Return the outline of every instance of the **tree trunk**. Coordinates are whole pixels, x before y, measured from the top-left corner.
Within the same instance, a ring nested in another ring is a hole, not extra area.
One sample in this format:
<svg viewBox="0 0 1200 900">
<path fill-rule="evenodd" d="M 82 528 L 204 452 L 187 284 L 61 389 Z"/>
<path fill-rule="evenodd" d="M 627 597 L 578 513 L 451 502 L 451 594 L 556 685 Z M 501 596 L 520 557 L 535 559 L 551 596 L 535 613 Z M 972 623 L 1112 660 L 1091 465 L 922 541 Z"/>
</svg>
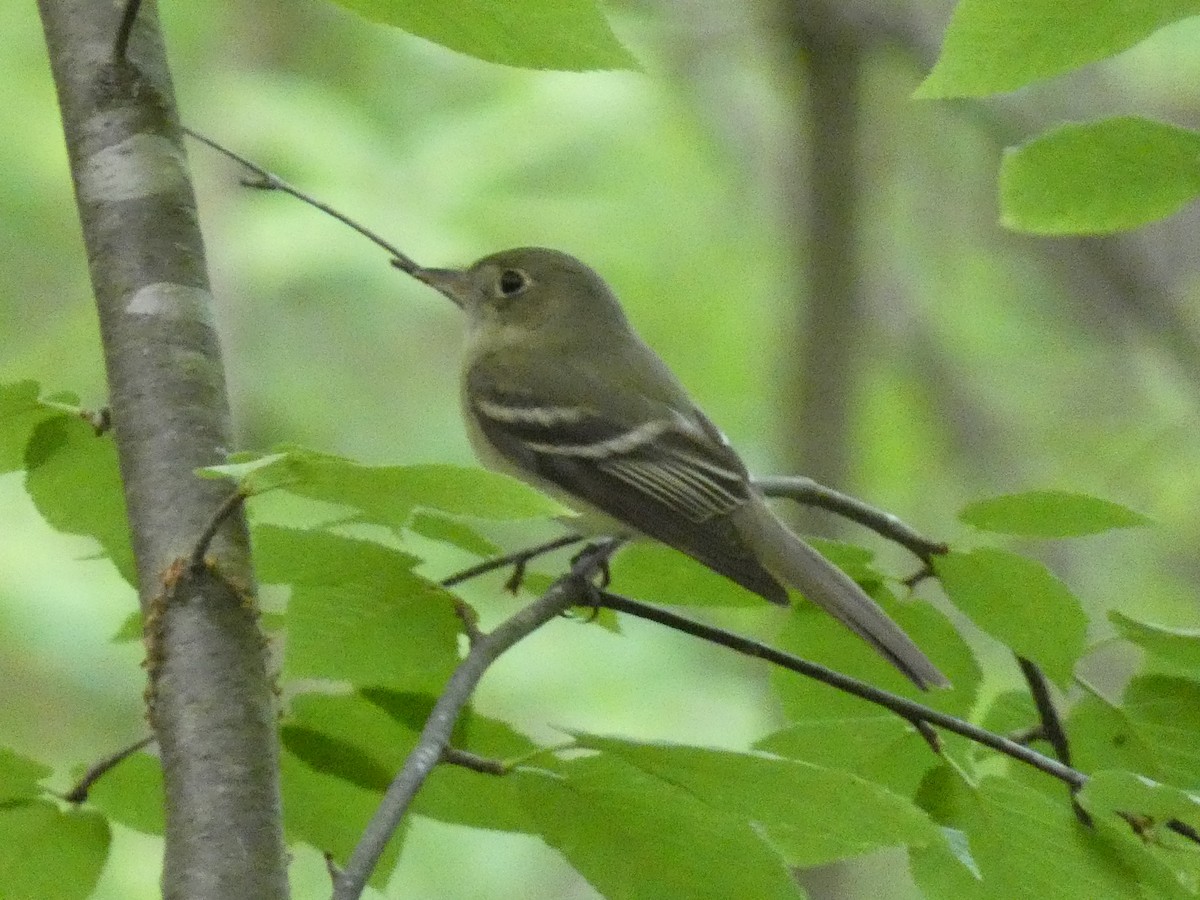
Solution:
<svg viewBox="0 0 1200 900">
<path fill-rule="evenodd" d="M 194 469 L 221 461 L 230 444 L 229 411 L 196 212 L 164 49 L 153 5 L 148 1 L 138 16 L 126 54 L 118 58 L 112 47 L 123 11 L 115 4 L 81 0 L 38 0 L 62 116 L 104 346 L 112 418 L 137 565 L 147 651 L 149 709 L 162 760 L 165 785 L 166 839 L 163 885 L 165 897 L 272 900 L 288 894 L 279 797 L 276 713 L 254 601 L 254 586 L 245 523 L 240 510 L 224 519 L 209 549 L 208 565 L 190 566 L 187 561 L 200 536 L 232 489 L 227 483 L 195 477 Z"/>
</svg>

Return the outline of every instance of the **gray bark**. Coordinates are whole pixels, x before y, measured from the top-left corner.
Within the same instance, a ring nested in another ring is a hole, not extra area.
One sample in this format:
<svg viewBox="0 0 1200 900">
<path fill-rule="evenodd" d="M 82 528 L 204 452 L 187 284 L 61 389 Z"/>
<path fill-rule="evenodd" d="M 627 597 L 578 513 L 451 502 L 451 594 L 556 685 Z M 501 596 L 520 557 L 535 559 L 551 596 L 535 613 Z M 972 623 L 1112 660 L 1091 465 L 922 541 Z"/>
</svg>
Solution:
<svg viewBox="0 0 1200 900">
<path fill-rule="evenodd" d="M 253 600 L 254 586 L 245 523 L 240 511 L 224 520 L 209 549 L 210 565 L 192 568 L 186 562 L 198 538 L 232 488 L 226 483 L 196 478 L 195 468 L 221 461 L 230 443 L 229 410 L 194 199 L 181 140 L 169 71 L 153 5 L 146 3 L 137 20 L 125 59 L 114 60 L 112 47 L 121 14 L 119 5 L 88 0 L 38 0 L 62 116 L 103 341 L 113 424 L 138 571 L 140 600 L 146 628 L 149 713 L 161 753 L 165 784 L 166 840 L 163 886 L 167 898 L 282 898 L 288 895 L 278 782 L 278 744 L 273 696 Z"/>
</svg>

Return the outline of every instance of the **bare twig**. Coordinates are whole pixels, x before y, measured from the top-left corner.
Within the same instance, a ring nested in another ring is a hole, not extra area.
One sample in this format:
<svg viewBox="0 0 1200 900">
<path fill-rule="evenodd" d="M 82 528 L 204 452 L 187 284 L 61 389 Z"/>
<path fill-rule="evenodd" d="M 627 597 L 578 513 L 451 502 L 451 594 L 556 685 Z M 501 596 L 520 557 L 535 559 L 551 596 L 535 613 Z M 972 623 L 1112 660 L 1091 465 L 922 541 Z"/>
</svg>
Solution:
<svg viewBox="0 0 1200 900">
<path fill-rule="evenodd" d="M 80 409 L 78 414 L 80 418 L 91 426 L 94 432 L 96 437 L 103 436 L 111 427 L 111 411 L 110 407 L 106 405 L 97 410 Z"/>
<path fill-rule="evenodd" d="M 750 656 L 760 658 L 888 709 L 912 723 L 921 721 L 958 734 L 1036 768 L 1074 788 L 1082 787 L 1088 778 L 1083 773 L 1000 735 L 907 698 L 880 689 L 859 680 L 740 635 L 688 619 L 673 612 L 608 592 L 600 592 L 596 601 L 601 606 L 649 620 Z"/>
<path fill-rule="evenodd" d="M 590 582 L 616 546 L 612 541 L 595 546 L 573 565 L 569 573 L 556 581 L 544 595 L 512 616 L 491 632 L 481 635 L 455 670 L 429 716 L 416 745 L 385 794 L 384 798 L 335 884 L 333 894 L 334 900 L 354 900 L 359 897 L 384 848 L 401 821 L 413 799 L 429 774 L 443 757 L 455 723 L 487 668 L 504 652 L 537 629 L 574 605 L 594 602 L 595 586 Z"/>
<path fill-rule="evenodd" d="M 141 0 L 126 0 L 122 15 L 115 37 L 112 52 L 112 58 L 115 64 L 126 63 L 129 42 L 133 26 L 137 18 L 141 4 Z"/>
<path fill-rule="evenodd" d="M 1061 720 L 1051 698 L 1049 685 L 1043 672 L 1037 664 L 1026 658 L 1018 655 L 1017 660 L 1031 693 L 1040 721 L 1040 727 L 1036 732 L 1036 737 L 1044 739 L 1050 744 L 1057 758 L 1066 765 L 1071 766 L 1071 756 L 1067 737 Z"/>
<path fill-rule="evenodd" d="M 510 565 L 523 569 L 530 560 L 553 551 L 582 541 L 583 537 L 575 533 L 553 539 L 544 543 L 492 559 L 467 568 L 445 578 L 440 582 L 443 587 L 451 587 L 476 577 Z"/>
<path fill-rule="evenodd" d="M 862 501 L 824 486 L 809 478 L 801 476 L 755 477 L 754 484 L 766 496 L 787 498 L 803 505 L 827 510 L 866 527 L 904 547 L 926 563 L 933 556 L 947 553 L 949 548 L 945 543 L 934 541 L 922 535 L 896 516 L 871 506 Z"/>
<path fill-rule="evenodd" d="M 1057 758 L 1065 765 L 1071 766 L 1071 756 L 1067 737 L 1060 717 L 1051 697 L 1049 684 L 1043 672 L 1036 663 L 1018 654 L 1016 657 L 1033 699 L 1038 713 L 1040 726 L 1037 731 L 1037 737 L 1046 740 L 1051 746 Z M 1079 802 L 1075 795 L 1078 791 L 1078 787 L 1071 787 L 1070 803 L 1075 816 L 1083 824 L 1091 827 L 1094 823 L 1092 816 Z"/>
<path fill-rule="evenodd" d="M 330 879 L 332 885 L 336 886 L 341 876 L 342 872 L 341 868 L 336 863 L 333 852 L 326 850 L 323 854 L 327 873 Z"/>
<path fill-rule="evenodd" d="M 246 499 L 246 495 L 237 489 L 226 498 L 216 510 L 200 535 L 195 544 L 189 560 L 189 566 L 193 572 L 204 568 L 206 555 L 210 545 L 220 527 L 229 516 L 239 509 Z"/>
<path fill-rule="evenodd" d="M 388 252 L 392 257 L 392 265 L 411 275 L 422 268 L 410 257 L 378 234 L 327 204 L 296 188 L 259 165 L 218 143 L 214 140 L 190 128 L 183 127 L 183 132 L 194 139 L 235 161 L 259 177 L 255 180 L 243 179 L 242 184 L 252 188 L 285 193 L 320 211 L 351 228 Z"/>
<path fill-rule="evenodd" d="M 1044 727 L 1039 723 L 1009 733 L 1008 737 L 1012 740 L 1023 745 L 1027 745 L 1036 740 L 1040 740 L 1045 739 Z"/>
<path fill-rule="evenodd" d="M 155 739 L 153 735 L 148 735 L 99 761 L 89 768 L 74 786 L 61 797 L 66 801 L 75 804 L 80 804 L 86 801 L 91 787 L 103 776 L 129 757 L 153 743 Z"/>
<path fill-rule="evenodd" d="M 483 633 L 479 627 L 479 617 L 477 611 L 468 603 L 460 597 L 454 596 L 453 601 L 454 612 L 461 622 L 468 641 L 468 645 L 472 646 L 483 637 Z"/>
<path fill-rule="evenodd" d="M 509 765 L 502 760 L 486 757 L 453 747 L 447 746 L 442 753 L 441 762 L 466 768 L 480 773 L 499 776 L 507 774 L 509 770 Z"/>
</svg>

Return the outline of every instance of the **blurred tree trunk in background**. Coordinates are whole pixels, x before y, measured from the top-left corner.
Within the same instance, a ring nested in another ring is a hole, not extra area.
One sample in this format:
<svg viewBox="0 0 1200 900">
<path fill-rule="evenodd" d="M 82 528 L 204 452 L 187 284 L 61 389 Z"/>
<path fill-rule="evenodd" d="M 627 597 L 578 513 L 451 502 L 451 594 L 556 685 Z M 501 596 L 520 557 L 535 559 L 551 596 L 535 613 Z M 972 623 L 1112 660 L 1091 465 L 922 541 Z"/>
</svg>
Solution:
<svg viewBox="0 0 1200 900">
<path fill-rule="evenodd" d="M 793 213 L 796 256 L 807 275 L 808 290 L 796 305 L 796 333 L 791 342 L 795 352 L 786 355 L 793 380 L 784 392 L 790 408 L 783 417 L 787 467 L 834 487 L 847 488 L 852 460 L 852 413 L 860 383 L 858 375 L 866 328 L 860 253 L 860 195 L 864 179 L 860 164 L 859 92 L 863 53 L 833 17 L 811 17 L 807 23 L 790 14 L 796 64 L 802 67 L 808 107 L 796 115 L 808 133 L 808 165 L 797 166 L 789 193 L 796 205 Z M 804 521 L 806 529 L 816 523 Z"/>
</svg>

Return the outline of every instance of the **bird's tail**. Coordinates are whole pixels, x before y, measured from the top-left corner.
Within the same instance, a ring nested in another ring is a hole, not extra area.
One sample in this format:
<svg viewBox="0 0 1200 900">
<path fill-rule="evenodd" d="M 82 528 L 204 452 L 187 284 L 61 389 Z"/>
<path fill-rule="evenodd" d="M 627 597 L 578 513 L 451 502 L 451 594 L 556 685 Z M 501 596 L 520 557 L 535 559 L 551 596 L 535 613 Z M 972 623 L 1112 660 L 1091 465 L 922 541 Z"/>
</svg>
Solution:
<svg viewBox="0 0 1200 900">
<path fill-rule="evenodd" d="M 853 580 L 789 530 L 760 498 L 755 497 L 736 512 L 735 521 L 741 537 L 754 551 L 765 568 L 781 581 L 799 591 L 869 643 L 920 688 L 949 687 L 949 681 L 901 629 Z"/>
</svg>

